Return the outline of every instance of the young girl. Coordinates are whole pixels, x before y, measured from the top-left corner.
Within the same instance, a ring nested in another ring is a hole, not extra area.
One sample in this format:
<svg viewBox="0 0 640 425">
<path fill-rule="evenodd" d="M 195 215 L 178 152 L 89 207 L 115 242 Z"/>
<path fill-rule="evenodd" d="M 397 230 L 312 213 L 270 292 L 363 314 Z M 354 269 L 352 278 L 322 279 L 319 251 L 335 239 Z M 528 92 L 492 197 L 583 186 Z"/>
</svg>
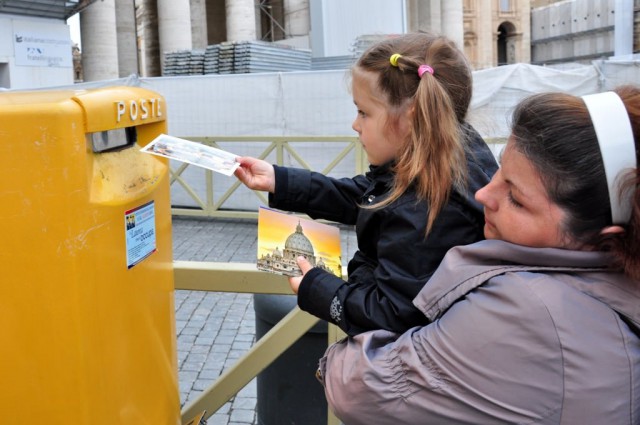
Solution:
<svg viewBox="0 0 640 425">
<path fill-rule="evenodd" d="M 515 109 L 513 132 L 501 157 L 501 167 L 489 184 L 475 195 L 486 211 L 485 241 L 451 250 L 414 302 L 432 323 L 397 336 L 381 330 L 364 333 L 331 346 L 320 366 L 329 406 L 347 424 L 603 424 L 632 425 L 640 423 L 640 175 L 638 164 L 640 160 L 640 88 L 626 87 L 582 98 L 549 92 L 526 99 Z"/>
<path fill-rule="evenodd" d="M 481 206 L 473 199 L 473 193 L 489 181 L 497 166 L 491 151 L 473 128 L 464 121 L 472 94 L 471 72 L 463 54 L 452 42 L 443 37 L 420 33 L 388 39 L 373 46 L 364 53 L 352 69 L 352 96 L 358 112 L 352 127 L 358 134 L 371 166 L 367 174 L 351 178 L 335 179 L 308 170 L 278 167 L 254 158 L 240 157 L 236 176 L 250 188 L 269 191 L 269 206 L 285 210 L 305 213 L 312 217 L 355 225 L 359 248 L 348 266 L 348 282 L 320 269 L 314 269 L 302 278 L 289 279 L 301 309 L 337 325 L 351 336 L 370 329 L 384 329 L 400 332 L 412 326 L 426 323 L 425 318 L 411 302 L 431 275 L 449 248 L 481 240 L 484 220 Z"/>
</svg>

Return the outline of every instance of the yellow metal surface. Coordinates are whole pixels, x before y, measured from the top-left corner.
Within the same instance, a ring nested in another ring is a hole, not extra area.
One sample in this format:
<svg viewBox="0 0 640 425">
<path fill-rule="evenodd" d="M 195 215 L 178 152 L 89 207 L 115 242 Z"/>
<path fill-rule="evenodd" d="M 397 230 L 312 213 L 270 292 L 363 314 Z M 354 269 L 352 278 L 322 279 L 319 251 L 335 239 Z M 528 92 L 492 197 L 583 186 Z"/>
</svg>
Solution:
<svg viewBox="0 0 640 425">
<path fill-rule="evenodd" d="M 258 270 L 255 263 L 230 263 L 187 261 L 174 261 L 174 269 L 175 289 L 180 290 L 215 291 L 222 292 L 280 294 L 293 294 L 286 276 L 263 272 Z"/>
<path fill-rule="evenodd" d="M 130 87 L 81 91 L 0 93 L 0 222 L 2 275 L 0 305 L 0 406 L 1 422 L 38 424 L 126 425 L 131 424 L 176 425 L 181 423 L 178 386 L 173 294 L 173 278 L 168 164 L 161 158 L 140 153 L 138 144 L 115 152 L 93 153 L 87 133 L 136 126 L 140 145 L 166 130 L 163 100 L 156 92 Z M 155 216 L 155 250 L 128 269 L 125 212 L 149 204 Z M 162 108 L 149 113 L 151 100 Z"/>
</svg>

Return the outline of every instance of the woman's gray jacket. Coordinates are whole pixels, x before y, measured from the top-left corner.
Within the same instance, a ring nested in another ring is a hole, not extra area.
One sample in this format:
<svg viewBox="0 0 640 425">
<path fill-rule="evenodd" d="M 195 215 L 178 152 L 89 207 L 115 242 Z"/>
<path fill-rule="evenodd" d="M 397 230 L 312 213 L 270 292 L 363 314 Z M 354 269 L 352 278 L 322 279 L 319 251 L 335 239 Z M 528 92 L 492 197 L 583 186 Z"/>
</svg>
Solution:
<svg viewBox="0 0 640 425">
<path fill-rule="evenodd" d="M 321 360 L 319 374 L 330 406 L 346 425 L 368 424 L 615 424 L 640 424 L 640 284 L 617 272 L 605 271 L 608 259 L 604 253 L 523 247 L 500 241 L 490 240 L 450 250 L 437 271 L 413 302 L 432 323 L 411 329 L 400 335 L 383 330 L 367 332 L 332 345 Z"/>
</svg>

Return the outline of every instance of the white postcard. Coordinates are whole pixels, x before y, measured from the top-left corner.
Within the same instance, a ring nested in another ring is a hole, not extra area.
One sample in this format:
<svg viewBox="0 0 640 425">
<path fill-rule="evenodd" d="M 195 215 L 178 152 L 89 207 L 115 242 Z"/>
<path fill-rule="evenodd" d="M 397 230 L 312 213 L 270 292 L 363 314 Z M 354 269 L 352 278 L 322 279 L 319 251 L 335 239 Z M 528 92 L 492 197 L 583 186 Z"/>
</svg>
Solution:
<svg viewBox="0 0 640 425">
<path fill-rule="evenodd" d="M 239 165 L 235 160 L 237 155 L 206 145 L 188 140 L 164 134 L 160 134 L 150 143 L 140 150 L 143 152 L 153 154 L 188 163 L 214 171 L 228 176 L 232 175 Z"/>
</svg>

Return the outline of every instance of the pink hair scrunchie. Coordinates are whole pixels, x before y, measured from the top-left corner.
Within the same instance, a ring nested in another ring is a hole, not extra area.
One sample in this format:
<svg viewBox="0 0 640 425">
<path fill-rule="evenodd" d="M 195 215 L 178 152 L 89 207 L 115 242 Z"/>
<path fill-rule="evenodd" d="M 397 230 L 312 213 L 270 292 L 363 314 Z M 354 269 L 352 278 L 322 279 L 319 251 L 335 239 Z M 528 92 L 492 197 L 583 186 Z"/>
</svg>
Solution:
<svg viewBox="0 0 640 425">
<path fill-rule="evenodd" d="M 427 72 L 432 75 L 434 74 L 434 71 L 432 67 L 428 65 L 424 64 L 418 67 L 418 75 L 421 79 L 425 72 Z"/>
</svg>

